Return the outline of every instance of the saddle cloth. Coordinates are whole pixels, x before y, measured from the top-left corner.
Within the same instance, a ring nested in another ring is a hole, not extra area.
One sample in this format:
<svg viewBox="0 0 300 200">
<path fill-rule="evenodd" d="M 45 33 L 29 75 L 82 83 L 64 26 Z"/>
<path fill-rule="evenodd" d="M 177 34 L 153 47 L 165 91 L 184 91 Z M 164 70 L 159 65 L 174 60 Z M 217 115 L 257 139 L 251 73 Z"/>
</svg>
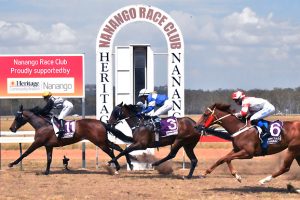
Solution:
<svg viewBox="0 0 300 200">
<path fill-rule="evenodd" d="M 172 116 L 173 117 L 169 117 L 161 119 L 161 128 L 160 133 L 159 133 L 161 137 L 165 137 L 173 135 L 177 135 L 178 133 L 178 125 L 177 118 Z"/>
<path fill-rule="evenodd" d="M 261 147 L 264 155 L 265 155 L 270 144 L 276 144 L 280 142 L 282 138 L 281 137 L 283 131 L 282 130 L 283 126 L 283 122 L 278 120 L 276 121 L 271 122 L 267 121 L 264 120 L 263 123 L 267 130 L 267 133 L 263 133 L 261 128 L 257 126 L 256 128 L 257 128 L 259 133 L 259 137 L 261 141 Z"/>
<path fill-rule="evenodd" d="M 69 121 L 65 121 L 64 126 L 65 133 L 64 134 L 62 137 L 63 138 L 73 138 L 75 131 L 75 125 L 76 121 L 75 120 L 71 120 Z M 55 134 L 56 134 L 57 137 L 58 135 L 60 125 L 58 119 L 55 117 L 54 116 L 51 120 Z"/>
</svg>

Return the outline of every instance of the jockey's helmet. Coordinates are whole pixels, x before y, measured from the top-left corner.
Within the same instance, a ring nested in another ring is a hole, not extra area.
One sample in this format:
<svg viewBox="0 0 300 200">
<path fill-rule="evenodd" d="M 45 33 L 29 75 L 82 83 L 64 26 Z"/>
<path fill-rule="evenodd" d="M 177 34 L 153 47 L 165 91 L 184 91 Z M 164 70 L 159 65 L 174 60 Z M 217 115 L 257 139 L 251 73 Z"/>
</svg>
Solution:
<svg viewBox="0 0 300 200">
<path fill-rule="evenodd" d="M 47 91 L 43 92 L 42 96 L 45 98 L 48 97 L 52 96 L 52 93 L 50 91 Z"/>
<path fill-rule="evenodd" d="M 232 97 L 233 100 L 240 100 L 244 98 L 245 96 L 244 92 L 240 91 L 235 91 L 237 92 L 233 92 L 231 97 Z"/>
<path fill-rule="evenodd" d="M 143 89 L 141 89 L 139 93 L 139 97 L 146 96 L 147 96 L 151 93 L 145 88 Z"/>
</svg>

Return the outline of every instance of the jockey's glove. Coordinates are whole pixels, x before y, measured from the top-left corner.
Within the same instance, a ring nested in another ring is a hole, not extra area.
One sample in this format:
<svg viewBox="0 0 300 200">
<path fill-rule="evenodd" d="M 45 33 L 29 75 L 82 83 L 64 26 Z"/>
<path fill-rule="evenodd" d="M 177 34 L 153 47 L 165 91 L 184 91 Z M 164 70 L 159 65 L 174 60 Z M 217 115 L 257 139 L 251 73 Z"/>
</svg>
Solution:
<svg viewBox="0 0 300 200">
<path fill-rule="evenodd" d="M 242 114 L 240 112 L 232 114 L 237 118 L 239 119 L 242 118 Z"/>
</svg>

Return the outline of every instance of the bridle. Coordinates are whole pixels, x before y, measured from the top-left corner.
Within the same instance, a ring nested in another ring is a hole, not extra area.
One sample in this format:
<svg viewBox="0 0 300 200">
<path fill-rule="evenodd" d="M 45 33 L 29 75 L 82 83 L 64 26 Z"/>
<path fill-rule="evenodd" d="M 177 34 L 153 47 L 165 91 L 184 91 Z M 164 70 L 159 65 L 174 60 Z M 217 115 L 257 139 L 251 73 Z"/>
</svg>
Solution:
<svg viewBox="0 0 300 200">
<path fill-rule="evenodd" d="M 210 115 L 208 114 L 205 115 L 209 115 L 207 119 L 204 124 L 204 128 L 207 128 L 212 125 L 217 123 L 221 123 L 221 119 L 222 120 L 232 115 L 231 113 L 224 116 L 218 118 L 216 114 L 215 113 L 215 109 L 216 107 L 213 108 L 213 111 L 209 106 L 207 109 L 210 113 Z"/>
<path fill-rule="evenodd" d="M 112 124 L 111 124 L 113 127 L 120 123 L 123 123 L 122 120 L 125 120 L 136 117 L 140 120 L 138 121 L 141 121 L 141 119 L 135 115 L 130 116 L 126 117 L 124 114 L 123 110 L 121 106 L 117 105 L 116 108 L 118 109 L 113 111 L 113 115 L 115 119 L 115 122 Z"/>
<path fill-rule="evenodd" d="M 231 113 L 218 118 L 215 113 L 215 106 L 213 110 L 212 109 L 208 107 L 207 109 L 210 113 L 210 116 L 209 114 L 205 114 L 205 115 L 209 115 L 208 119 L 204 122 L 204 125 L 201 130 L 206 130 L 212 125 L 218 123 L 223 123 L 220 121 L 234 114 Z M 251 126 L 247 127 L 247 120 L 245 124 L 245 125 L 236 132 L 231 135 L 231 137 L 235 137 L 244 132 L 248 130 L 254 126 Z"/>
</svg>

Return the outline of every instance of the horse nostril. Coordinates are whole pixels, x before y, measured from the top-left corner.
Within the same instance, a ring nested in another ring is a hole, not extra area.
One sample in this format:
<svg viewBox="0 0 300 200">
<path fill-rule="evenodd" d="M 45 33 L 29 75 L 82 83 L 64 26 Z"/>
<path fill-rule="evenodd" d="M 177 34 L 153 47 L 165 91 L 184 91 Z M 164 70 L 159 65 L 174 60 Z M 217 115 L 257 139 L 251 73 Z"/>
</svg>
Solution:
<svg viewBox="0 0 300 200">
<path fill-rule="evenodd" d="M 16 132 L 13 128 L 9 128 L 10 131 L 12 132 Z"/>
</svg>

